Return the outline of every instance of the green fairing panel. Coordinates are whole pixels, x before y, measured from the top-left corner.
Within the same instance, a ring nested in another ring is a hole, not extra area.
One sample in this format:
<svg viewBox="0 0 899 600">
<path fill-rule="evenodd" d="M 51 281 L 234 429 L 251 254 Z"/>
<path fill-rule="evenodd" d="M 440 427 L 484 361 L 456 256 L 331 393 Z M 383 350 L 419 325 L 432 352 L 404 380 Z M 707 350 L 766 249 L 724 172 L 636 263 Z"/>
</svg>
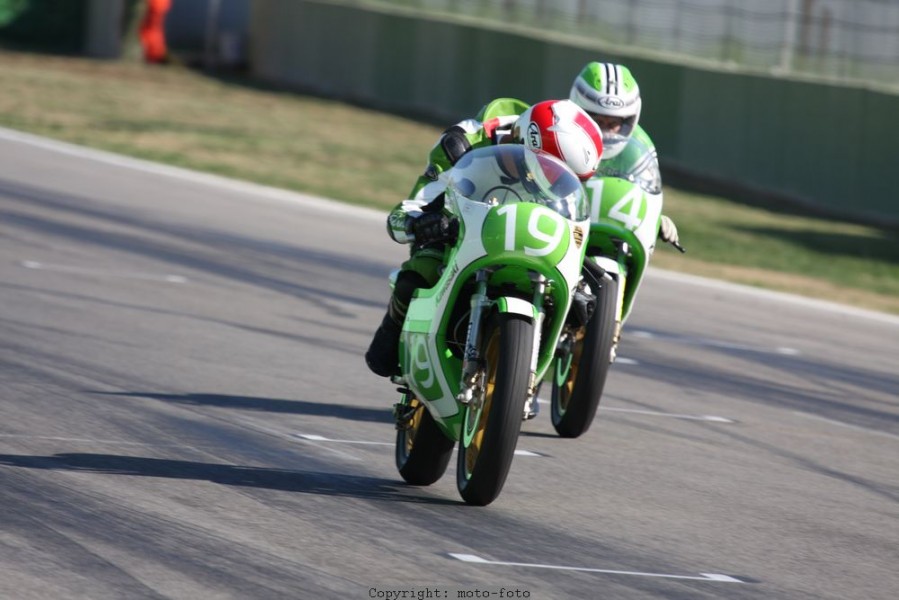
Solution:
<svg viewBox="0 0 899 600">
<path fill-rule="evenodd" d="M 607 223 L 592 223 L 590 229 L 590 240 L 600 240 L 602 244 L 591 243 L 587 250 L 587 256 L 616 256 L 619 251 L 611 244 L 611 240 L 619 240 L 625 242 L 628 247 L 628 253 L 624 260 L 627 270 L 628 282 L 639 282 L 648 263 L 648 258 L 643 245 L 636 236 L 634 232 L 619 225 Z M 623 294 L 622 315 L 629 315 L 632 303 L 636 294 L 637 286 L 633 285 L 626 285 Z"/>
<path fill-rule="evenodd" d="M 434 340 L 445 372 L 448 376 L 447 382 L 453 394 L 457 394 L 460 390 L 461 360 L 452 355 L 448 348 L 446 332 L 450 326 L 451 310 L 443 314 Z M 451 275 L 447 272 L 433 288 L 420 289 L 415 292 L 416 297 L 431 297 L 439 295 L 449 294 L 450 304 L 456 304 L 458 296 L 467 283 L 473 282 L 475 272 L 494 263 L 492 259 L 486 257 L 482 260 L 476 260 L 465 268 L 456 280 L 454 289 L 446 290 Z M 508 265 L 492 274 L 488 285 L 491 289 L 506 288 L 506 282 L 520 279 L 522 275 L 538 265 L 528 260 L 509 260 Z M 565 281 L 560 272 L 555 272 L 550 274 L 547 292 L 555 306 L 566 306 L 570 303 L 569 290 L 563 285 L 553 285 L 554 281 Z M 543 374 L 553 360 L 553 352 L 545 347 L 540 353 L 537 369 L 538 375 Z M 408 320 L 404 328 L 414 331 L 427 332 L 431 326 L 428 321 L 417 322 Z M 543 339 L 556 339 L 564 325 L 564 319 L 558 319 Z M 444 417 L 447 423 L 438 423 L 442 428 L 446 425 L 455 425 L 453 417 Z M 436 397 L 426 399 L 435 401 Z"/>
</svg>

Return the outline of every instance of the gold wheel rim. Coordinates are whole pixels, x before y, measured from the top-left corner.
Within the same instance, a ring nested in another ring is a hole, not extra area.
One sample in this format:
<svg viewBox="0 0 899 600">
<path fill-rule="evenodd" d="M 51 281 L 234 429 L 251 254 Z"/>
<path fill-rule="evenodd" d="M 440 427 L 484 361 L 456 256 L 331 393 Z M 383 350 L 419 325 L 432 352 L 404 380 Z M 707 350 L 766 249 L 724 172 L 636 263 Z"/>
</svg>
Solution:
<svg viewBox="0 0 899 600">
<path fill-rule="evenodd" d="M 483 445 L 484 435 L 495 392 L 498 359 L 499 355 L 499 340 L 498 329 L 494 329 L 487 346 L 484 358 L 488 368 L 485 379 L 484 400 L 478 416 L 478 422 L 470 443 L 465 450 L 465 457 L 466 471 L 469 476 L 473 473 L 474 468 L 477 463 Z"/>
<path fill-rule="evenodd" d="M 559 392 L 558 403 L 561 415 L 567 411 L 574 388 L 575 383 L 578 374 L 580 362 L 583 352 L 583 342 L 585 335 L 585 330 L 583 327 L 578 329 L 575 335 L 575 340 L 573 345 L 571 362 L 566 380 L 563 386 L 559 386 Z"/>
<path fill-rule="evenodd" d="M 406 433 L 405 440 L 405 450 L 407 455 L 412 451 L 418 430 L 421 425 L 423 418 L 424 405 L 418 399 L 413 397 L 409 403 L 410 407 L 414 407 L 414 411 L 410 420 L 410 425 Z"/>
</svg>

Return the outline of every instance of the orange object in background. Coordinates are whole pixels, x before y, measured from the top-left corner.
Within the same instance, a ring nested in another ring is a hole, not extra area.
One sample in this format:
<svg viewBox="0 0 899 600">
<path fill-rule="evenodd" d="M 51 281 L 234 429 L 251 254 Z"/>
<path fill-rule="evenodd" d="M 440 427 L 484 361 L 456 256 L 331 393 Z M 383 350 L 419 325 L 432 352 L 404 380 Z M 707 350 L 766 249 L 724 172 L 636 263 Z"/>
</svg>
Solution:
<svg viewBox="0 0 899 600">
<path fill-rule="evenodd" d="M 167 13 L 171 7 L 172 0 L 147 0 L 145 13 L 141 22 L 139 34 L 145 61 L 149 63 L 165 63 L 168 57 L 168 52 L 165 39 L 164 24 Z"/>
</svg>

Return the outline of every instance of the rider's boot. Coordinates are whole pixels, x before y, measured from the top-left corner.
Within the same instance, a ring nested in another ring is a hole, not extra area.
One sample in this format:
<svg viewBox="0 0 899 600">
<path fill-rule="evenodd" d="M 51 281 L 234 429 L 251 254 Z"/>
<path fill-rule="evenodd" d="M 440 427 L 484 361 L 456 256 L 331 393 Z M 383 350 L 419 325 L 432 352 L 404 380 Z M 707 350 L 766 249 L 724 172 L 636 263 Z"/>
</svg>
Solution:
<svg viewBox="0 0 899 600">
<path fill-rule="evenodd" d="M 399 341 L 403 323 L 405 319 L 409 304 L 416 290 L 420 288 L 432 285 L 438 278 L 435 267 L 435 277 L 431 283 L 419 273 L 411 270 L 403 270 L 399 272 L 396 278 L 394 291 L 389 301 L 387 311 L 380 326 L 375 333 L 365 357 L 367 365 L 375 374 L 385 377 L 401 375 L 399 363 Z"/>
<path fill-rule="evenodd" d="M 388 377 L 399 374 L 398 356 L 399 352 L 399 340 L 402 327 L 388 312 L 384 317 L 379 327 L 376 331 L 365 355 L 366 363 L 372 372 L 383 377 Z"/>
</svg>

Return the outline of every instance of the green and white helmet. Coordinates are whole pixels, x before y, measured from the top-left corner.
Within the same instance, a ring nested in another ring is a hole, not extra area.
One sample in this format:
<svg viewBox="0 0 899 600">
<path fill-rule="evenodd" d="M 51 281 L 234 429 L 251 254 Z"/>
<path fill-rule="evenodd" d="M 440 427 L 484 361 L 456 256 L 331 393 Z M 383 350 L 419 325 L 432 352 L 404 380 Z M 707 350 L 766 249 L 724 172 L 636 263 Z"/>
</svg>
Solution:
<svg viewBox="0 0 899 600">
<path fill-rule="evenodd" d="M 628 68 L 618 64 L 591 62 L 585 66 L 576 78 L 571 88 L 570 99 L 587 112 L 597 123 L 603 131 L 603 160 L 615 157 L 625 148 L 638 123 L 642 105 L 638 84 Z M 609 130 L 608 118 L 621 118 L 620 128 L 616 130 Z"/>
</svg>

